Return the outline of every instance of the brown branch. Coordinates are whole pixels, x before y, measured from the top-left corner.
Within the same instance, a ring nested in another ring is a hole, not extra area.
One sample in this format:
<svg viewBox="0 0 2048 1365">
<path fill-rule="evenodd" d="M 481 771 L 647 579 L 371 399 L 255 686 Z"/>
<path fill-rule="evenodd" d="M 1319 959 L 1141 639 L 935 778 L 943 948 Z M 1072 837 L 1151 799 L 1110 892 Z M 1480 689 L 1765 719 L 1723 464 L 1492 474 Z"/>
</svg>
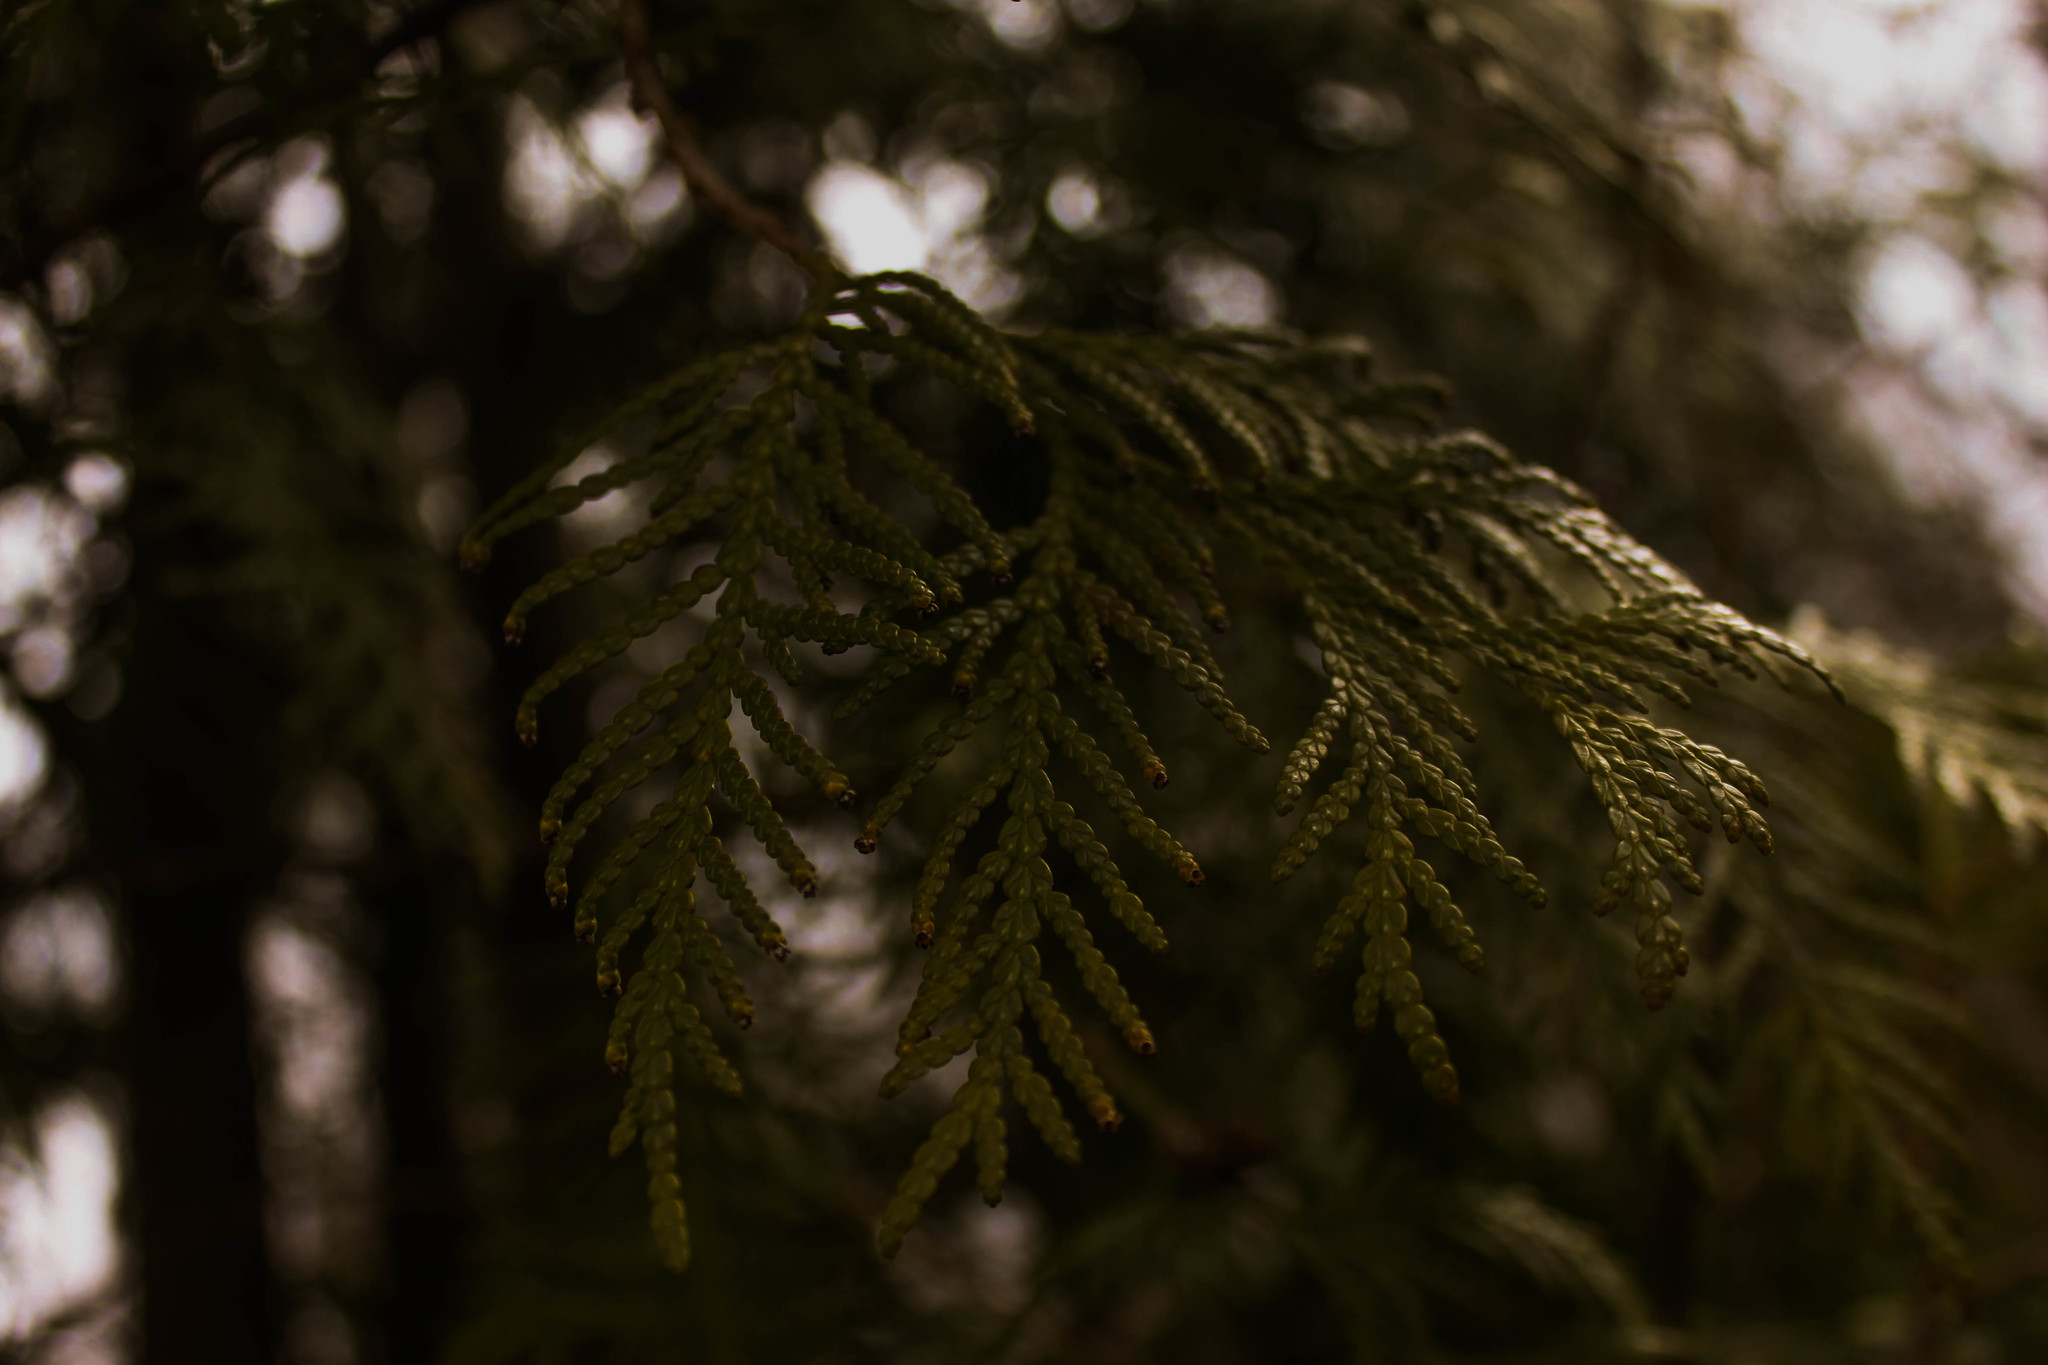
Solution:
<svg viewBox="0 0 2048 1365">
<path fill-rule="evenodd" d="M 456 13 L 476 0 L 432 0 L 411 12 L 385 35 L 364 44 L 307 81 L 290 99 L 240 116 L 194 138 L 163 159 L 137 170 L 65 221 L 40 230 L 17 257 L 0 270 L 0 288 L 13 289 L 39 274 L 50 260 L 75 239 L 96 228 L 107 226 L 137 211 L 198 175 L 217 154 L 242 142 L 266 142 L 324 106 L 349 96 L 391 55 L 440 32 Z"/>
<path fill-rule="evenodd" d="M 635 107 L 656 116 L 668 153 L 682 174 L 690 191 L 734 225 L 781 251 L 806 268 L 817 268 L 823 261 L 778 215 L 746 197 L 721 176 L 698 145 L 688 119 L 673 102 L 661 77 L 652 26 L 643 0 L 621 0 L 619 17 L 622 51 Z"/>
</svg>

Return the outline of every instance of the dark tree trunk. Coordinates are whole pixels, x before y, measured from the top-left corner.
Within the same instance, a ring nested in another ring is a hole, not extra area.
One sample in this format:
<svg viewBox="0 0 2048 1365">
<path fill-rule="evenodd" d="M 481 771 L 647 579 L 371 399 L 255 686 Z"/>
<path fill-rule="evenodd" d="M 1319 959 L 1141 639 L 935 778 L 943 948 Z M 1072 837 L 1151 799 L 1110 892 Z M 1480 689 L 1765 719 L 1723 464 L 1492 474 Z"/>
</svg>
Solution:
<svg viewBox="0 0 2048 1365">
<path fill-rule="evenodd" d="M 199 1361 L 225 1365 L 271 1360 L 276 1333 L 272 1278 L 262 1218 L 262 1186 L 243 939 L 249 905 L 274 884 L 281 847 L 270 831 L 271 774 L 260 756 L 269 734 L 267 700 L 252 664 L 183 608 L 142 596 L 128 658 L 146 669 L 131 668 L 123 703 L 85 758 L 94 839 L 115 875 L 127 920 L 134 994 L 125 1051 L 132 1124 L 131 1221 L 138 1235 L 143 1365 Z"/>
<path fill-rule="evenodd" d="M 363 888 L 384 932 L 377 981 L 384 1044 L 381 1075 L 389 1145 L 384 1292 L 370 1358 L 398 1365 L 437 1360 L 459 1298 L 459 1277 L 472 1219 L 450 1121 L 449 1098 L 452 1092 L 449 1001 L 450 952 L 449 929 L 458 899 L 472 894 L 447 861 L 406 860 L 387 885 Z"/>
</svg>

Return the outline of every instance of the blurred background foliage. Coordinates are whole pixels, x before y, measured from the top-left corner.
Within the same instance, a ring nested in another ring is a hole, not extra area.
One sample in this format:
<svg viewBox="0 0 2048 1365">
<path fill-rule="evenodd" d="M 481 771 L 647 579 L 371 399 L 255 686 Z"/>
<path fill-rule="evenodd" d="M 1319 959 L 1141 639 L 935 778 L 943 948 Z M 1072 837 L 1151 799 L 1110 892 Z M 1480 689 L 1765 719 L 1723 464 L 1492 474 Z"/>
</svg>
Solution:
<svg viewBox="0 0 2048 1365">
<path fill-rule="evenodd" d="M 874 1259 L 872 1220 L 948 1085 L 874 1099 L 916 966 L 900 921 L 914 850 L 855 860 L 849 823 L 817 807 L 824 894 L 784 911 L 795 958 L 749 975 L 762 1015 L 736 1052 L 749 1097 L 686 1104 L 682 1162 L 698 1260 L 680 1281 L 656 1266 L 634 1163 L 603 1158 L 616 1097 L 582 955 L 542 898 L 528 813 L 583 736 L 558 723 L 533 753 L 511 744 L 511 704 L 554 640 L 503 653 L 491 625 L 523 581 L 637 513 L 602 502 L 461 580 L 451 550 L 473 511 L 641 379 L 792 318 L 803 282 L 779 255 L 702 214 L 625 100 L 613 8 L 596 0 L 12 0 L 0 5 L 0 625 L 11 665 L 0 721 L 8 908 L 0 922 L 0 1335 L 21 1360 L 552 1361 L 2033 1361 L 2048 1353 L 2048 653 L 2048 506 L 2039 461 L 2048 426 L 2048 91 L 2037 9 L 2018 0 L 680 0 L 652 5 L 672 86 L 721 168 L 858 268 L 923 267 L 1012 327 L 1286 326 L 1369 336 L 1387 368 L 1447 379 L 1452 414 L 1574 479 L 1714 596 L 1797 637 L 1835 669 L 1850 699 L 1730 687 L 1692 721 L 1771 784 L 1776 856 L 1717 859 L 1687 920 L 1696 966 L 1669 1010 L 1642 1011 L 1626 931 L 1585 914 L 1608 842 L 1599 812 L 1526 707 L 1478 695 L 1491 743 L 1472 757 L 1501 837 L 1552 889 L 1538 913 L 1484 879 L 1453 880 L 1493 964 L 1474 982 L 1431 952 L 1418 965 L 1465 1075 L 1458 1109 L 1426 1100 L 1393 1039 L 1353 1033 L 1345 985 L 1306 972 L 1336 864 L 1270 889 L 1272 757 L 1226 754 L 1176 693 L 1146 699 L 1177 780 L 1158 803 L 1211 872 L 1204 888 L 1138 884 L 1175 940 L 1166 960 L 1122 956 L 1161 1053 L 1104 1066 L 1130 1117 L 1071 1170 L 1021 1141 L 1006 1202 L 990 1211 L 956 1175 L 895 1263 Z M 1221 656 L 1277 734 L 1313 708 L 1316 676 L 1248 578 Z M 904 395 L 902 419 L 1001 516 L 1033 497 L 985 415 L 932 388 Z M 830 739 L 867 790 L 943 703 L 905 697 Z M 661 661 L 636 648 L 570 701 L 602 719 Z"/>
</svg>

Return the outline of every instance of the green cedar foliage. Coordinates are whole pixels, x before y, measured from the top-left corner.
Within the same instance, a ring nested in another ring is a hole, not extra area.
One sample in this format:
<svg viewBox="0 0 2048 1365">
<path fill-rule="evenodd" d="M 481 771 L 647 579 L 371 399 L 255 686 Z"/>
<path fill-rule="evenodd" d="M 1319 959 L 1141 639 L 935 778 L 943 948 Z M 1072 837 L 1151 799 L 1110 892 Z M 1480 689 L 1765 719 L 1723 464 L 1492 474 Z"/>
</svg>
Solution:
<svg viewBox="0 0 2048 1365">
<path fill-rule="evenodd" d="M 1712 602 L 1605 518 L 1577 488 L 1472 433 L 1435 431 L 1425 386 L 1377 379 L 1363 343 L 1229 332 L 1154 338 L 998 332 L 932 280 L 903 272 L 849 279 L 819 269 L 804 317 L 782 338 L 711 355 L 677 371 L 621 406 L 590 438 L 642 432 L 636 451 L 575 484 L 553 485 L 584 444 L 570 443 L 485 512 L 461 550 L 477 566 L 504 536 L 635 484 L 648 489 L 646 523 L 553 569 L 518 598 L 504 622 L 509 642 L 547 602 L 679 542 L 714 546 L 711 560 L 546 668 L 520 701 L 517 729 L 531 743 L 542 703 L 565 683 L 708 602 L 698 642 L 602 728 L 554 786 L 541 815 L 550 901 L 567 909 L 575 857 L 604 815 L 644 782 L 674 785 L 592 860 L 573 897 L 576 934 L 596 943 L 599 990 L 618 999 L 605 1059 L 631 1079 L 612 1150 L 642 1142 L 661 1253 L 678 1270 L 690 1254 L 675 1168 L 675 1057 L 716 1090 L 741 1085 L 688 996 L 686 962 L 743 1029 L 755 1012 L 733 961 L 695 908 L 699 870 L 765 951 L 783 957 L 784 937 L 712 830 L 714 794 L 752 831 L 797 893 L 814 895 L 819 876 L 743 755 L 732 729 L 735 703 L 767 751 L 843 808 L 860 804 L 843 772 L 785 717 L 769 678 L 799 687 L 798 643 L 880 655 L 838 710 L 845 717 L 921 667 L 943 670 L 959 707 L 919 742 L 891 788 L 867 804 L 855 847 L 870 854 L 914 793 L 946 764 L 955 796 L 910 902 L 908 931 L 929 954 L 883 1096 L 971 1051 L 967 1075 L 883 1210 L 878 1247 L 891 1256 L 950 1168 L 971 1145 L 987 1202 L 1004 1191 L 1011 1101 L 1061 1160 L 1079 1160 L 1081 1142 L 1046 1072 L 1057 1071 L 1098 1128 L 1116 1127 L 1119 1108 L 1041 963 L 1047 927 L 1126 1046 L 1150 1056 L 1155 1038 L 1095 939 L 1090 902 L 1155 953 L 1168 939 L 1076 799 L 1193 887 L 1204 881 L 1196 856 L 1145 811 L 1126 772 L 1157 789 L 1169 773 L 1116 677 L 1117 666 L 1163 671 L 1237 743 L 1264 753 L 1270 742 L 1238 708 L 1203 630 L 1229 627 L 1216 564 L 1229 555 L 1278 578 L 1316 644 L 1328 692 L 1283 764 L 1275 808 L 1290 813 L 1331 770 L 1274 861 L 1273 880 L 1286 880 L 1341 826 L 1362 815 L 1365 861 L 1323 926 L 1313 965 L 1359 964 L 1353 1018 L 1366 1031 L 1387 1013 L 1428 1093 L 1455 1102 L 1459 1076 L 1412 965 L 1409 906 L 1467 971 L 1484 966 L 1479 937 L 1413 841 L 1422 834 L 1542 905 L 1541 883 L 1495 836 L 1457 742 L 1481 737 L 1454 699 L 1465 666 L 1522 695 L 1565 744 L 1605 811 L 1615 850 L 1593 909 L 1630 911 L 1642 1002 L 1661 1009 L 1690 962 L 1666 883 L 1705 889 L 1680 822 L 1770 851 L 1763 784 L 1739 760 L 1649 718 L 1649 696 L 1689 706 L 1686 686 L 1787 666 L 1824 675 L 1802 649 Z M 1026 524 L 998 531 L 960 483 L 890 422 L 876 388 L 919 372 L 996 408 L 1046 470 L 1044 504 Z M 914 489 L 930 512 L 928 530 L 864 492 L 879 477 Z M 1081 905 L 1060 886 L 1056 858 L 1093 884 Z M 998 833 L 977 859 L 962 852 L 986 820 Z M 834 592 L 842 579 L 867 585 L 857 604 Z"/>
<path fill-rule="evenodd" d="M 2031 849 L 2037 836 L 2048 831 L 2048 707 L 2034 687 L 2009 681 L 1961 676 L 1920 652 L 1887 643 L 1869 633 L 1832 631 L 1816 611 L 1795 622 L 1795 631 L 1829 659 L 1858 703 L 1896 731 L 1901 761 L 1916 778 L 1937 788 L 1958 805 L 1968 807 L 1981 795 L 2023 852 Z"/>
</svg>

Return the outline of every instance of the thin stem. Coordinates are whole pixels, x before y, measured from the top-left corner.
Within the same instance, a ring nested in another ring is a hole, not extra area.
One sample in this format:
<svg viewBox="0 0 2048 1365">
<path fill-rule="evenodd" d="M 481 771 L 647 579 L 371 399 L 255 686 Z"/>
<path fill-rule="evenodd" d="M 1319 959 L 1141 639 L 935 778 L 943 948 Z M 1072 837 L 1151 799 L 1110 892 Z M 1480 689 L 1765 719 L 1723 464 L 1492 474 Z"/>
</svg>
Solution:
<svg viewBox="0 0 2048 1365">
<path fill-rule="evenodd" d="M 738 228 L 773 246 L 813 273 L 829 268 L 828 264 L 771 211 L 746 197 L 719 174 L 697 143 L 688 119 L 674 104 L 661 77 L 652 26 L 643 0 L 620 0 L 620 24 L 622 51 L 635 106 L 656 116 L 667 150 L 693 193 Z"/>
</svg>

